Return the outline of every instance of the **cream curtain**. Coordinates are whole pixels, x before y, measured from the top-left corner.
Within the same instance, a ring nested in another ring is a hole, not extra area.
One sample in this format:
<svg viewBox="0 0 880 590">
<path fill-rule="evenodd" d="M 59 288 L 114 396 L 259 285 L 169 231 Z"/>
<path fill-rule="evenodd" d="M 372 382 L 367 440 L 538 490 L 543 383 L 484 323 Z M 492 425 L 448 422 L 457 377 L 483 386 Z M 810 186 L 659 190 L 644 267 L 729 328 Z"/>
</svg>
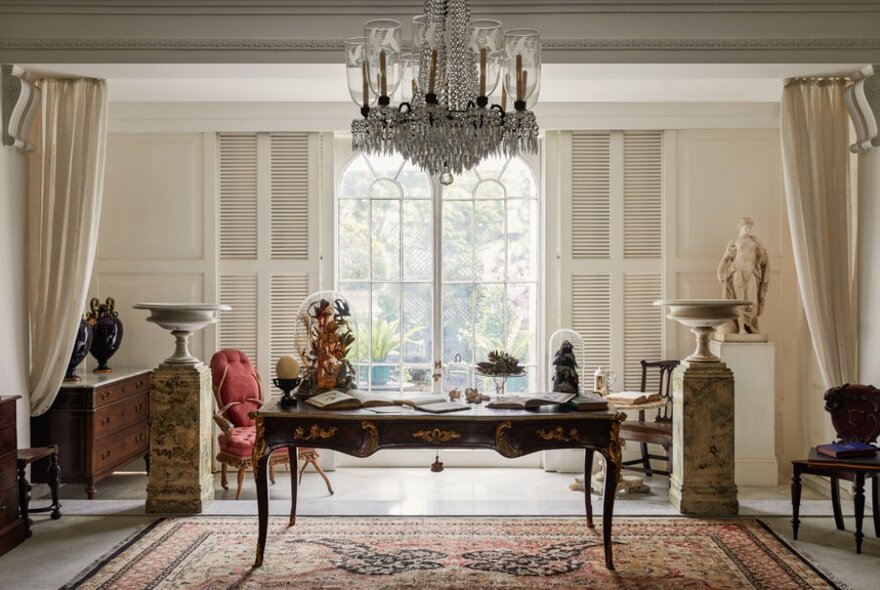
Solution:
<svg viewBox="0 0 880 590">
<path fill-rule="evenodd" d="M 780 118 L 785 187 L 796 269 L 803 303 L 817 359 L 826 387 L 855 381 L 857 377 L 857 345 L 856 290 L 854 282 L 855 230 L 850 182 L 849 151 L 849 125 L 844 99 L 845 81 L 840 79 L 797 79 L 787 81 L 784 90 Z"/>
<path fill-rule="evenodd" d="M 42 91 L 41 109 L 35 125 L 36 146 L 29 158 L 28 213 L 28 294 L 30 345 L 29 389 L 32 416 L 41 414 L 49 409 L 60 387 L 73 347 L 75 336 L 84 308 L 96 249 L 104 173 L 107 126 L 107 91 L 105 81 L 82 79 L 44 79 L 37 82 Z"/>
</svg>

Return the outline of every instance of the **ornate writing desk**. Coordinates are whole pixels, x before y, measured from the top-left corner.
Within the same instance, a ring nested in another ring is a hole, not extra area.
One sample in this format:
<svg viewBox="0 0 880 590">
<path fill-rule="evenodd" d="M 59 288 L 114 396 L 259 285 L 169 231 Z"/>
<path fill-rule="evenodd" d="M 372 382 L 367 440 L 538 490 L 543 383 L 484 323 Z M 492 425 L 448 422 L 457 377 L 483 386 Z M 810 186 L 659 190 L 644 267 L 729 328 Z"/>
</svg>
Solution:
<svg viewBox="0 0 880 590">
<path fill-rule="evenodd" d="M 379 414 L 364 410 L 333 411 L 319 410 L 300 402 L 296 408 L 282 409 L 272 402 L 252 415 L 256 422 L 256 440 L 253 461 L 257 490 L 259 521 L 259 533 L 254 567 L 261 567 L 267 535 L 269 510 L 267 465 L 271 452 L 287 446 L 291 458 L 297 457 L 297 445 L 330 449 L 358 457 L 366 457 L 383 448 L 490 448 L 510 459 L 538 451 L 571 448 L 585 448 L 585 473 L 590 474 L 594 451 L 607 459 L 602 524 L 606 568 L 613 569 L 611 537 L 612 515 L 621 462 L 619 428 L 626 415 L 611 408 L 601 412 L 580 412 L 559 407 L 545 407 L 538 410 L 500 410 L 477 406 L 465 411 L 439 415 L 402 409 L 398 414 Z M 293 475 L 290 526 L 295 523 L 297 488 L 297 478 Z M 589 491 L 585 493 L 587 525 L 593 526 Z"/>
</svg>

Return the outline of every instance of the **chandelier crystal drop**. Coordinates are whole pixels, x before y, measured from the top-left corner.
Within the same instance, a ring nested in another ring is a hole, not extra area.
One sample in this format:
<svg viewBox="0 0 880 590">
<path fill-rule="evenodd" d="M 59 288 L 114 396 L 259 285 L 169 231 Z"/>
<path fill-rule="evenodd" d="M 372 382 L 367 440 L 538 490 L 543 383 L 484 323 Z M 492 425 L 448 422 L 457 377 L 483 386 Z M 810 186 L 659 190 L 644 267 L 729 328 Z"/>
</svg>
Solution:
<svg viewBox="0 0 880 590">
<path fill-rule="evenodd" d="M 503 32 L 500 21 L 489 19 L 471 19 L 469 0 L 425 0 L 425 13 L 413 18 L 413 43 L 411 53 L 403 50 L 400 22 L 389 19 L 372 20 L 364 24 L 364 36 L 345 40 L 347 78 L 351 98 L 361 109 L 362 118 L 352 121 L 353 149 L 376 155 L 400 154 L 446 185 L 457 175 L 474 167 L 488 156 L 513 156 L 522 153 L 537 153 L 539 128 L 532 107 L 536 104 L 540 90 L 541 46 L 538 31 L 530 29 L 516 29 Z M 500 104 L 490 104 L 490 98 L 500 84 Z M 509 96 L 513 108 L 506 108 Z"/>
</svg>

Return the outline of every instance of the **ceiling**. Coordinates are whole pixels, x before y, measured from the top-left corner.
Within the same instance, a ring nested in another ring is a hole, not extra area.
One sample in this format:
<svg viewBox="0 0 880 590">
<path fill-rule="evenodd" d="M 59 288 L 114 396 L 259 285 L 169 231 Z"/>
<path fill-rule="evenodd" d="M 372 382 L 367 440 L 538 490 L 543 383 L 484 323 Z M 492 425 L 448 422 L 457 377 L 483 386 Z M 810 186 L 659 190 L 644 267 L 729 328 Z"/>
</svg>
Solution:
<svg viewBox="0 0 880 590">
<path fill-rule="evenodd" d="M 344 66 L 340 64 L 20 64 L 29 74 L 102 78 L 108 80 L 111 102 L 349 102 L 345 79 Z M 849 75 L 859 70 L 864 64 L 545 64 L 542 73 L 541 102 L 778 102 L 782 81 L 785 77 L 806 76 Z"/>
</svg>

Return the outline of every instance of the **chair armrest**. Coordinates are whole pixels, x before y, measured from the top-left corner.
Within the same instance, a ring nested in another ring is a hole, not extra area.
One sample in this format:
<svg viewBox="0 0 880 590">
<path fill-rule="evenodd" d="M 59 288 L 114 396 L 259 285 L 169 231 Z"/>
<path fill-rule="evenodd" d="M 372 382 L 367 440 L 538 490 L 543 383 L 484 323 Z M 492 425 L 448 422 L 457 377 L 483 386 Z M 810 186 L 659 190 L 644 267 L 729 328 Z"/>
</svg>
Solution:
<svg viewBox="0 0 880 590">
<path fill-rule="evenodd" d="M 229 420 L 219 414 L 213 415 L 213 419 L 220 428 L 223 433 L 227 434 L 234 429 L 234 425 Z"/>
</svg>

